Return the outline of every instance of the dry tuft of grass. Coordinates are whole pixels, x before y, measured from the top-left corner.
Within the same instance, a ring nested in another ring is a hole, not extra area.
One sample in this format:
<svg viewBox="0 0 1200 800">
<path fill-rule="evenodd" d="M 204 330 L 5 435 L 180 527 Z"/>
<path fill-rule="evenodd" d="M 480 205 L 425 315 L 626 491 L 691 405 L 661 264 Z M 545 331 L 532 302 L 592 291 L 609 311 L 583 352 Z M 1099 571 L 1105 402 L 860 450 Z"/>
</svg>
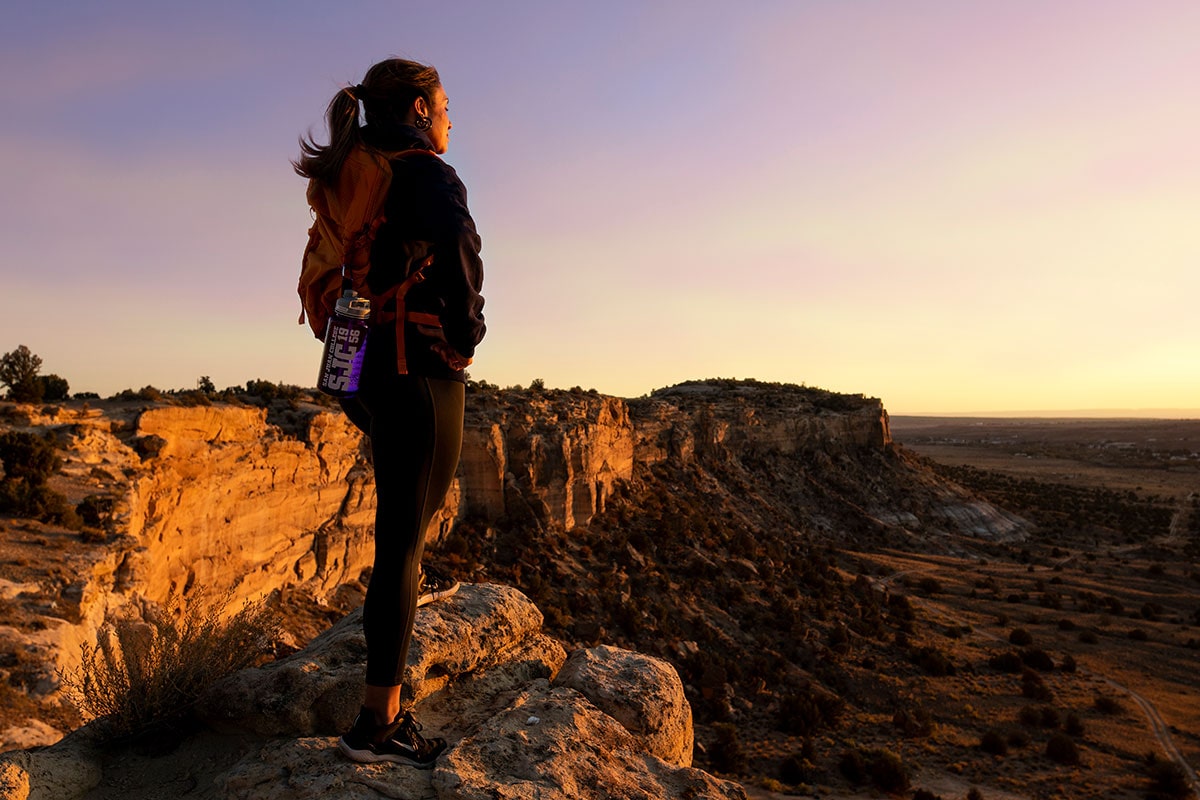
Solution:
<svg viewBox="0 0 1200 800">
<path fill-rule="evenodd" d="M 107 738 L 116 739 L 141 734 L 161 724 L 169 724 L 185 718 L 203 691 L 221 678 L 250 665 L 267 652 L 280 630 L 279 619 L 263 605 L 246 604 L 241 610 L 226 618 L 220 604 L 202 599 L 186 605 L 176 616 L 160 611 L 143 620 L 119 620 L 94 646 L 84 644 L 80 669 L 60 676 L 66 693 L 86 718 L 102 720 Z"/>
</svg>

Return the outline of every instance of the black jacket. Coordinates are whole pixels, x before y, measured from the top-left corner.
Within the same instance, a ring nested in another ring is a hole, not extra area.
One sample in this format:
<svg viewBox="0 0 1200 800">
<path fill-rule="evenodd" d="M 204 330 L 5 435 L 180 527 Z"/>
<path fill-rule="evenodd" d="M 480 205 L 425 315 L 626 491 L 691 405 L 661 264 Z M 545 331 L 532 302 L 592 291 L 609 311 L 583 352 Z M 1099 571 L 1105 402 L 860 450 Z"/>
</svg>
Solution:
<svg viewBox="0 0 1200 800">
<path fill-rule="evenodd" d="M 432 264 L 424 269 L 425 280 L 409 289 L 406 300 L 408 311 L 436 314 L 442 323 L 441 333 L 409 322 L 405 330 L 405 350 L 410 374 L 464 381 L 463 370 L 453 370 L 431 348 L 442 336 L 461 356 L 472 357 L 486 330 L 483 315 L 481 241 L 467 207 L 467 191 L 453 168 L 432 153 L 431 141 L 418 129 L 404 125 L 395 131 L 362 130 L 366 143 L 382 151 L 427 150 L 429 154 L 403 154 L 391 161 L 393 177 L 385 205 L 386 222 L 380 227 L 372 247 L 367 282 L 372 293 L 379 294 L 404 280 L 427 256 L 433 255 Z M 372 331 L 368 351 L 368 373 L 395 364 L 395 337 L 391 322 Z"/>
</svg>

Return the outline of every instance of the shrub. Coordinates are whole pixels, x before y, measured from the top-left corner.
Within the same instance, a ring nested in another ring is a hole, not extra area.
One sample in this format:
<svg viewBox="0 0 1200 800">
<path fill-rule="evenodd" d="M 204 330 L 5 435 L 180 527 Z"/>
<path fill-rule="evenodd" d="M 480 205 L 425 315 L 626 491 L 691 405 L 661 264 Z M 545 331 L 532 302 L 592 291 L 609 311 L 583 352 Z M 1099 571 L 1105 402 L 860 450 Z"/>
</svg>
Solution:
<svg viewBox="0 0 1200 800">
<path fill-rule="evenodd" d="M 1042 728 L 1053 729 L 1058 728 L 1060 724 L 1060 717 L 1058 711 L 1051 706 L 1043 706 L 1039 711 L 1039 719 L 1038 723 Z"/>
<path fill-rule="evenodd" d="M 1008 754 L 1008 744 L 1002 734 L 995 730 L 989 730 L 982 735 L 979 747 L 984 751 L 993 755 L 1004 756 Z"/>
<path fill-rule="evenodd" d="M 1079 642 L 1086 644 L 1097 644 L 1099 640 L 1097 635 L 1094 631 L 1088 630 L 1083 630 L 1079 636 Z"/>
<path fill-rule="evenodd" d="M 1146 771 L 1151 783 L 1151 788 L 1157 797 L 1170 798 L 1180 798 L 1187 797 L 1191 792 L 1187 774 L 1183 767 L 1174 761 L 1161 759 L 1153 754 L 1148 760 Z"/>
<path fill-rule="evenodd" d="M 1022 695 L 1027 698 L 1042 701 L 1050 701 L 1054 695 L 1038 674 L 1032 670 L 1026 669 L 1022 676 Z"/>
<path fill-rule="evenodd" d="M 800 784 L 810 780 L 814 767 L 812 761 L 815 754 L 810 743 L 806 740 L 805 744 L 801 751 L 790 755 L 784 758 L 780 767 L 780 778 L 785 782 L 792 785 Z"/>
<path fill-rule="evenodd" d="M 161 611 L 146 622 L 122 619 L 96 646 L 83 645 L 79 670 L 61 676 L 65 691 L 85 716 L 104 720 L 104 730 L 111 739 L 141 733 L 158 724 L 170 724 L 185 717 L 203 690 L 224 676 L 253 663 L 279 631 L 278 621 L 265 607 L 248 604 L 230 618 L 222 621 L 219 605 L 198 599 L 183 610 L 178 619 Z"/>
<path fill-rule="evenodd" d="M 738 735 L 737 726 L 731 723 L 720 722 L 713 724 L 713 729 L 716 734 L 716 742 L 709 752 L 710 759 L 715 769 L 724 773 L 738 772 L 743 765 L 744 755 Z"/>
<path fill-rule="evenodd" d="M 923 737 L 931 735 L 933 731 L 933 721 L 929 712 L 922 708 L 918 707 L 913 709 L 900 709 L 895 712 L 892 719 L 893 725 L 900 729 L 905 735 L 913 737 Z"/>
<path fill-rule="evenodd" d="M 867 776 L 867 768 L 866 759 L 858 749 L 843 751 L 839 759 L 838 767 L 841 774 L 854 785 L 860 785 L 866 782 Z"/>
<path fill-rule="evenodd" d="M 910 785 L 910 779 L 907 767 L 898 755 L 888 750 L 873 750 L 870 754 L 868 769 L 872 784 L 879 789 L 885 792 L 893 793 L 906 791 Z"/>
<path fill-rule="evenodd" d="M 1015 651 L 1010 651 L 1003 653 L 994 655 L 989 660 L 989 666 L 998 671 L 1002 672 L 1015 674 L 1021 671 L 1023 667 L 1023 662 L 1019 653 Z"/>
<path fill-rule="evenodd" d="M 1030 736 L 1026 731 L 1016 728 L 1009 732 L 1006 740 L 1010 746 L 1018 748 L 1027 747 L 1031 742 Z"/>
<path fill-rule="evenodd" d="M 1039 648 L 1027 647 L 1021 650 L 1020 657 L 1023 663 L 1028 666 L 1039 671 L 1046 672 L 1053 671 L 1054 667 L 1054 663 L 1051 657 L 1043 650 Z"/>
<path fill-rule="evenodd" d="M 776 724 L 778 730 L 803 736 L 809 736 L 823 728 L 832 728 L 836 726 L 842 710 L 842 703 L 838 697 L 827 692 L 817 692 L 810 687 L 787 695 L 782 698 Z"/>
<path fill-rule="evenodd" d="M 31 485 L 42 485 L 59 468 L 61 461 L 53 444 L 46 439 L 29 433 L 14 431 L 9 431 L 0 436 L 0 460 L 4 464 L 5 480 L 21 480 Z"/>
<path fill-rule="evenodd" d="M 1108 695 L 1101 695 L 1097 694 L 1094 699 L 1094 705 L 1097 710 L 1104 714 L 1113 715 L 1123 712 L 1123 704 L 1115 697 Z"/>
<path fill-rule="evenodd" d="M 917 789 L 912 796 L 911 800 L 944 800 L 941 796 L 925 789 Z"/>
<path fill-rule="evenodd" d="M 924 647 L 913 651 L 910 655 L 910 659 L 928 675 L 936 677 L 950 676 L 955 675 L 956 669 L 949 657 L 935 647 Z"/>
<path fill-rule="evenodd" d="M 1080 756 L 1078 748 L 1074 741 L 1067 734 L 1057 733 L 1050 737 L 1045 748 L 1045 755 L 1057 763 L 1068 765 L 1077 765 L 1080 761 Z"/>
<path fill-rule="evenodd" d="M 1019 647 L 1024 647 L 1032 644 L 1033 638 L 1031 634 L 1026 629 L 1020 628 L 1015 628 L 1010 633 L 1008 639 L 1010 643 Z"/>
<path fill-rule="evenodd" d="M 931 595 L 943 593 L 943 587 L 941 583 L 938 579 L 931 577 L 923 577 L 918 583 L 918 587 L 924 594 Z"/>
<path fill-rule="evenodd" d="M 0 460 L 4 467 L 4 476 L 0 481 L 0 510 L 16 515 L 34 518 L 76 529 L 83 523 L 63 495 L 49 488 L 47 481 L 62 463 L 54 446 L 49 440 L 25 432 L 9 431 L 0 436 Z"/>
<path fill-rule="evenodd" d="M 855 749 L 844 751 L 839 760 L 839 770 L 852 784 L 859 785 L 869 781 L 877 788 L 885 792 L 893 793 L 906 791 L 910 785 L 908 769 L 900 757 L 891 751 L 880 749 L 865 751 Z"/>
</svg>

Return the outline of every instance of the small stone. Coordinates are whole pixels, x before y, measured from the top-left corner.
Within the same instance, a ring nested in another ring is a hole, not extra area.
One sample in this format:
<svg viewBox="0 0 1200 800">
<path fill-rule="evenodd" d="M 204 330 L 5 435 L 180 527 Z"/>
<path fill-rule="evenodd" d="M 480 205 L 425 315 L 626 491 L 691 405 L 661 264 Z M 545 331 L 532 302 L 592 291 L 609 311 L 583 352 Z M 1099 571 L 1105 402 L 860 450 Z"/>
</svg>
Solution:
<svg viewBox="0 0 1200 800">
<path fill-rule="evenodd" d="M 541 720 L 538 716 L 529 716 L 525 723 L 528 725 L 535 725 L 539 724 Z"/>
</svg>

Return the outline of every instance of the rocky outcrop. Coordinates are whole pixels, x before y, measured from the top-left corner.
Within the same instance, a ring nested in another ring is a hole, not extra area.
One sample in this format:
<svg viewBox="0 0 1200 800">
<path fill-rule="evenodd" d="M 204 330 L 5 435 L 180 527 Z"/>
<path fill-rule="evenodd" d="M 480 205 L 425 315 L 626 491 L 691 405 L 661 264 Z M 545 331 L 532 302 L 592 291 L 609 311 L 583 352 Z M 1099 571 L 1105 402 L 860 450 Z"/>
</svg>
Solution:
<svg viewBox="0 0 1200 800">
<path fill-rule="evenodd" d="M 196 790 L 198 796 L 245 800 L 414 797 L 459 800 L 478 798 L 745 798 L 742 788 L 691 768 L 691 712 L 675 669 L 658 659 L 609 646 L 577 651 L 568 658 L 559 644 L 541 633 L 541 612 L 519 591 L 498 585 L 467 586 L 453 597 L 419 610 L 405 680 L 405 693 L 419 699 L 415 712 L 428 728 L 447 739 L 449 747 L 432 771 L 424 772 L 392 764 L 361 765 L 347 761 L 335 752 L 335 735 L 350 725 L 361 701 L 365 650 L 359 613 L 349 615 L 303 651 L 260 669 L 241 671 L 210 691 L 199 706 L 202 718 L 227 737 L 254 737 L 227 763 L 217 765 Z M 98 753 L 83 732 L 48 750 L 0 755 L 0 799 L 79 798 L 96 785 L 107 786 Z M 195 736 L 172 758 L 183 769 L 195 770 Z M 128 786 L 122 796 L 137 800 L 140 789 Z"/>
<path fill-rule="evenodd" d="M 33 693 L 54 692 L 57 672 L 77 666 L 80 644 L 94 642 L 105 623 L 119 615 L 142 615 L 144 607 L 180 605 L 198 592 L 226 600 L 232 610 L 277 591 L 297 591 L 322 603 L 371 564 L 375 487 L 362 436 L 339 411 L 301 401 L 277 402 L 269 409 L 239 405 L 186 406 L 107 404 L 102 409 L 76 405 L 43 407 L 0 405 L 0 427 L 53 435 L 66 462 L 55 486 L 75 502 L 91 496 L 108 540 L 62 566 L 71 582 L 39 589 L 49 600 L 36 608 L 37 625 L 0 628 L 0 647 L 44 652 L 47 668 Z M 434 548 L 464 516 L 488 526 L 504 517 L 507 527 L 571 529 L 591 523 L 607 506 L 615 490 L 658 465 L 724 464 L 766 456 L 809 462 L 813 474 L 836 476 L 841 466 L 891 448 L 887 414 L 878 400 L 805 388 L 743 382 L 714 381 L 679 385 L 632 401 L 581 391 L 500 391 L 482 384 L 470 393 L 459 473 L 428 534 Z M 977 535 L 1021 536 L 1025 524 L 962 494 L 948 493 L 935 509 L 898 509 L 890 492 L 855 499 L 855 488 L 817 486 L 807 478 L 797 481 L 796 496 L 822 506 L 805 527 L 835 535 L 846 527 L 831 510 L 841 505 L 881 526 L 929 533 L 949 528 Z M 31 735 L 25 720 L 13 720 L 23 741 Z M 763 513 L 778 514 L 779 505 L 763 504 Z M 726 491 L 710 476 L 712 492 Z"/>
<path fill-rule="evenodd" d="M 722 382 L 678 385 L 630 403 L 636 432 L 635 461 L 650 464 L 671 459 L 686 463 L 694 458 L 716 459 L 771 452 L 789 455 L 805 451 L 846 452 L 861 449 L 881 450 L 892 443 L 887 414 L 879 399 L 834 395 L 820 390 L 745 383 L 727 386 Z"/>
</svg>

